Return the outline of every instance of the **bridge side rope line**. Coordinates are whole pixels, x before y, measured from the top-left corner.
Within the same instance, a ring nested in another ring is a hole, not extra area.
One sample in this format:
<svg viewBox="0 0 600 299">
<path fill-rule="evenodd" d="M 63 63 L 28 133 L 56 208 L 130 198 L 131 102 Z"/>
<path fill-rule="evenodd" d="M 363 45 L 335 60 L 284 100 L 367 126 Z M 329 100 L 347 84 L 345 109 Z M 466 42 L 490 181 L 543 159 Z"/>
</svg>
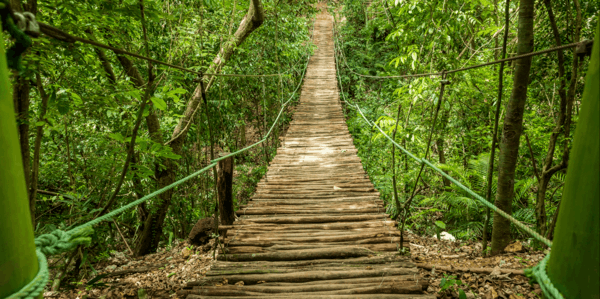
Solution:
<svg viewBox="0 0 600 299">
<path fill-rule="evenodd" d="M 551 248 L 552 242 L 513 217 L 495 206 L 473 191 L 424 158 L 419 158 L 397 143 L 390 137 L 374 122 L 369 121 L 358 104 L 348 101 L 344 93 L 340 75 L 338 70 L 338 81 L 340 86 L 340 90 L 345 102 L 359 113 L 363 119 L 368 125 L 376 127 L 392 144 L 420 165 L 426 165 L 447 179 L 481 203 L 508 220 L 516 226 L 529 234 L 539 241 Z M 555 288 L 547 274 L 546 269 L 547 263 L 551 254 L 547 254 L 545 258 L 532 268 L 525 271 L 526 275 L 531 278 L 531 281 L 537 281 L 545 295 L 549 298 L 554 299 L 564 299 L 563 295 Z M 335 26 L 333 27 L 334 35 L 334 47 L 340 48 L 336 44 L 338 41 L 335 34 Z M 336 62 L 336 70 L 338 67 L 338 63 L 337 51 L 334 51 Z M 475 67 L 464 68 L 471 69 Z"/>
<path fill-rule="evenodd" d="M 210 164 L 203 168 L 169 185 L 155 191 L 141 198 L 102 216 L 67 231 L 57 229 L 50 233 L 41 235 L 35 238 L 36 252 L 38 258 L 39 268 L 38 272 L 32 281 L 15 293 L 7 298 L 22 298 L 33 299 L 40 295 L 48 281 L 49 277 L 49 273 L 46 255 L 52 255 L 67 251 L 79 245 L 91 243 L 92 226 L 98 224 L 122 213 L 154 197 L 178 186 L 216 166 L 218 161 L 237 155 L 250 149 L 266 141 L 272 132 L 287 105 L 293 100 L 296 93 L 302 84 L 311 55 L 308 55 L 307 60 L 302 75 L 296 88 L 292 93 L 289 98 L 282 106 L 273 124 L 268 132 L 260 141 L 228 155 L 212 160 Z"/>
</svg>

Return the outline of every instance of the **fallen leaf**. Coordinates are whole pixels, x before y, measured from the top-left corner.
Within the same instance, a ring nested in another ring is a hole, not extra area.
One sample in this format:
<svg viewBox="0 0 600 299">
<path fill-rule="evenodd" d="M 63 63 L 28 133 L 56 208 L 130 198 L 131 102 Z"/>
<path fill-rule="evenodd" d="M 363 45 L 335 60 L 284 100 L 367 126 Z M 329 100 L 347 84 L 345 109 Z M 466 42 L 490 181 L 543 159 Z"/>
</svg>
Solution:
<svg viewBox="0 0 600 299">
<path fill-rule="evenodd" d="M 516 241 L 513 243 L 508 245 L 504 250 L 506 252 L 512 253 L 521 252 L 523 251 L 523 247 L 521 243 L 522 242 Z"/>
<path fill-rule="evenodd" d="M 192 251 L 190 249 L 186 248 L 184 248 L 181 253 L 182 257 L 185 259 L 186 259 L 191 255 Z"/>
</svg>

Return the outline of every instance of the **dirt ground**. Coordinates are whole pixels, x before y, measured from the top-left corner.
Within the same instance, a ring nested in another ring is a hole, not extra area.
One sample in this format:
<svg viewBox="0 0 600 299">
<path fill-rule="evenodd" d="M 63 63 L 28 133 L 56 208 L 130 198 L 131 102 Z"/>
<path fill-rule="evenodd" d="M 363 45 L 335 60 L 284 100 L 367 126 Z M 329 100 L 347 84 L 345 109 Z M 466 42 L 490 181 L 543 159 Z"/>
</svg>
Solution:
<svg viewBox="0 0 600 299">
<path fill-rule="evenodd" d="M 464 291 L 466 298 L 477 298 L 494 299 L 499 298 L 510 299 L 541 298 L 541 291 L 538 285 L 530 285 L 528 278 L 520 274 L 511 274 L 506 272 L 521 272 L 507 270 L 520 270 L 532 267 L 542 260 L 545 255 L 542 251 L 533 251 L 527 244 L 517 241 L 507 247 L 507 253 L 491 257 L 482 257 L 481 243 L 459 241 L 453 242 L 411 235 L 411 254 L 415 262 L 419 265 L 421 274 L 430 284 L 427 292 L 431 294 L 437 294 L 438 298 L 459 298 L 458 287 Z M 445 277 L 446 282 L 453 280 L 461 280 L 442 291 L 441 284 Z M 490 273 L 474 273 L 483 270 L 491 270 Z M 441 267 L 450 271 L 440 270 Z M 465 271 L 464 267 L 472 271 Z M 436 266 L 435 270 L 432 266 Z"/>
</svg>

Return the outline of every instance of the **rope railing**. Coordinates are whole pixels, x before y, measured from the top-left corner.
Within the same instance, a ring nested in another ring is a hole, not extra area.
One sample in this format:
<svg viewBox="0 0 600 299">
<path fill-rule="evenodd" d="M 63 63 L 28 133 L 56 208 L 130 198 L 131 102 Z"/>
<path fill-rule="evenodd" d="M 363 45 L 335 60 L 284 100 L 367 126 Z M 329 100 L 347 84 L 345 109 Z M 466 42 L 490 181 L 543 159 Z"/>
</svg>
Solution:
<svg viewBox="0 0 600 299">
<path fill-rule="evenodd" d="M 294 98 L 303 81 L 310 58 L 308 54 L 306 63 L 298 84 L 288 99 L 282 106 L 274 122 L 270 129 L 261 140 L 253 144 L 235 152 L 211 161 L 209 165 L 169 185 L 155 191 L 145 196 L 122 207 L 67 231 L 56 230 L 48 234 L 44 234 L 35 238 L 36 252 L 38 258 L 39 270 L 34 279 L 20 290 L 7 298 L 36 298 L 43 290 L 48 281 L 49 275 L 46 255 L 52 255 L 67 251 L 81 244 L 88 244 L 92 241 L 89 236 L 93 231 L 92 226 L 98 224 L 122 213 L 144 202 L 180 185 L 197 176 L 215 167 L 219 161 L 229 157 L 235 156 L 248 150 L 264 142 L 272 133 L 274 128 L 279 121 L 283 112 L 287 106 Z"/>
<path fill-rule="evenodd" d="M 470 189 L 426 159 L 417 157 L 412 153 L 400 145 L 387 134 L 384 131 L 377 123 L 371 121 L 367 118 L 358 104 L 349 101 L 345 96 L 338 66 L 339 65 L 338 56 L 338 48 L 343 57 L 343 53 L 339 47 L 334 25 L 333 29 L 334 43 L 334 53 L 336 65 L 336 71 L 340 88 L 340 92 L 345 102 L 350 107 L 356 110 L 368 125 L 377 128 L 379 132 L 397 148 L 412 159 L 418 164 L 427 166 L 444 177 L 478 201 L 484 205 L 508 220 L 513 224 L 550 248 L 552 247 L 552 241 L 549 240 L 499 208 L 475 192 Z M 551 254 L 547 254 L 545 258 L 532 268 L 525 270 L 526 275 L 536 280 L 539 284 L 543 292 L 548 298 L 555 299 L 564 299 L 563 295 L 555 288 L 546 272 L 546 266 Z M 462 68 L 455 71 L 471 69 L 485 65 Z M 547 50 L 543 53 L 551 52 L 551 50 L 558 50 L 553 48 Z M 442 75 L 451 71 L 438 73 Z M 519 58 L 528 57 L 523 55 Z M 531 52 L 528 56 L 533 56 Z M 535 55 L 543 54 L 542 52 Z M 516 58 L 513 56 L 511 60 Z M 351 72 L 353 71 L 348 67 Z"/>
</svg>

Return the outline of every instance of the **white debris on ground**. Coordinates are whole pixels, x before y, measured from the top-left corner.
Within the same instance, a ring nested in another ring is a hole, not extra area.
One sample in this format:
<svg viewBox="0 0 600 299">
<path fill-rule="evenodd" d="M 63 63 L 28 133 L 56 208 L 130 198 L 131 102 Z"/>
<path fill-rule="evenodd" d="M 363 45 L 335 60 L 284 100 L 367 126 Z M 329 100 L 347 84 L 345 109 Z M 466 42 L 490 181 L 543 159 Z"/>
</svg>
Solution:
<svg viewBox="0 0 600 299">
<path fill-rule="evenodd" d="M 444 231 L 440 233 L 440 238 L 441 240 L 455 242 L 456 240 L 456 238 L 451 234 L 447 232 Z M 437 235 L 433 235 L 433 238 L 437 239 Z"/>
</svg>

